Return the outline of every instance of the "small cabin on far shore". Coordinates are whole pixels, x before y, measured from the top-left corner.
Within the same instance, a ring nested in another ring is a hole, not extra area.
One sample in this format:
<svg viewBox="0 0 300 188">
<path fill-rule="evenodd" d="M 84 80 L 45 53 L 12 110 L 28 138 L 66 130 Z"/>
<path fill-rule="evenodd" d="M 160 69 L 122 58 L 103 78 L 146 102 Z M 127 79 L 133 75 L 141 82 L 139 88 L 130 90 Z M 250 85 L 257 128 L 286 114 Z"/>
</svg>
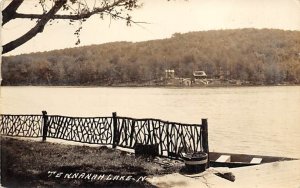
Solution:
<svg viewBox="0 0 300 188">
<path fill-rule="evenodd" d="M 193 74 L 194 79 L 206 79 L 207 77 L 206 73 L 203 71 L 194 71 Z"/>
</svg>

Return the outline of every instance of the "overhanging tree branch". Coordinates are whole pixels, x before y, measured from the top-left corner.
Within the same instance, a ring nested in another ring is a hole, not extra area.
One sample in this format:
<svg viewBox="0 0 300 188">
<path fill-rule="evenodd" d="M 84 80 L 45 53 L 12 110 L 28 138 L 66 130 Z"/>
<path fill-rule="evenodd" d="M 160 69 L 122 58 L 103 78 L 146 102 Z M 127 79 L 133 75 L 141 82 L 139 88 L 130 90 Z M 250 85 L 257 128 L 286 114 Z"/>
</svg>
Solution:
<svg viewBox="0 0 300 188">
<path fill-rule="evenodd" d="M 125 13 L 126 11 L 130 11 L 139 7 L 138 2 L 140 0 L 96 0 L 92 9 L 89 8 L 85 0 L 48 0 L 54 3 L 53 7 L 47 12 L 48 7 L 45 0 L 39 0 L 39 4 L 41 4 L 43 9 L 43 14 L 29 14 L 21 13 L 17 12 L 18 8 L 26 1 L 24 0 L 11 0 L 10 4 L 2 11 L 4 15 L 2 26 L 7 23 L 14 19 L 37 19 L 37 23 L 35 26 L 22 36 L 8 43 L 3 46 L 3 54 L 15 49 L 25 43 L 31 39 L 39 33 L 42 32 L 45 26 L 49 21 L 59 19 L 69 19 L 71 22 L 77 20 L 81 23 L 93 15 L 99 14 L 102 19 L 104 14 L 109 15 L 115 19 L 121 19 L 126 20 L 128 26 L 132 23 L 138 24 L 147 22 L 136 22 L 132 20 L 130 15 Z M 79 33 L 81 28 L 81 25 L 77 31 L 73 34 L 77 35 L 78 40 L 79 42 Z M 96 5 L 96 1 L 100 2 L 102 5 Z M 56 13 L 61 10 L 60 14 Z M 77 4 L 79 7 L 75 8 Z"/>
<path fill-rule="evenodd" d="M 46 24 L 60 9 L 67 1 L 68 0 L 59 0 L 55 2 L 55 4 L 48 13 L 44 14 L 43 16 L 38 22 L 35 26 L 22 36 L 15 40 L 8 43 L 3 46 L 3 49 L 2 53 L 4 54 L 8 52 L 25 43 L 31 39 L 39 33 L 42 32 Z"/>
</svg>

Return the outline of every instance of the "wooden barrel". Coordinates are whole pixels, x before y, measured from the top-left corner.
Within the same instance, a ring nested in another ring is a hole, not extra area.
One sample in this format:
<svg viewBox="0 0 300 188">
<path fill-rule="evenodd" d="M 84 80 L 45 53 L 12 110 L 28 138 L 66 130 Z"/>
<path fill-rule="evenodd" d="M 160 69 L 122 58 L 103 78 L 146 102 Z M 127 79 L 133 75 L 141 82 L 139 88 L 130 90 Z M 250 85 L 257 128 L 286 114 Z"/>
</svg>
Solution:
<svg viewBox="0 0 300 188">
<path fill-rule="evenodd" d="M 197 173 L 205 171 L 207 166 L 208 160 L 208 154 L 203 152 L 196 152 L 194 153 L 188 154 L 182 157 L 184 160 L 186 168 L 186 171 L 192 173 Z"/>
</svg>

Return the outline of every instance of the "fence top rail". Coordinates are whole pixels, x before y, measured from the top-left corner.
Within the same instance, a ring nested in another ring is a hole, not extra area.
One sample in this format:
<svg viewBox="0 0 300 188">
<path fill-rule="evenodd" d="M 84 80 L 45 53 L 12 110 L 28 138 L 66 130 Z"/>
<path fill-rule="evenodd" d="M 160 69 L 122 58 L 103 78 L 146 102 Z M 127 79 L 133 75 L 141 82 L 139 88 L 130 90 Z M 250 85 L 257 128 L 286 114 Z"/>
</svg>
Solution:
<svg viewBox="0 0 300 188">
<path fill-rule="evenodd" d="M 99 118 L 112 118 L 112 116 L 108 117 L 109 116 L 105 117 L 96 117 L 98 116 L 90 117 L 85 117 L 75 116 L 71 116 L 57 115 L 46 115 L 49 117 L 58 117 L 73 118 L 79 118 L 84 119 Z"/>
<path fill-rule="evenodd" d="M 159 119 L 149 118 L 136 118 L 126 117 L 116 116 L 121 119 L 126 119 L 136 121 L 157 121 L 167 124 L 178 124 L 184 126 L 202 126 L 202 124 L 190 124 L 177 122 L 167 121 Z"/>
<path fill-rule="evenodd" d="M 116 116 L 116 118 L 121 119 L 125 119 L 135 121 L 157 121 L 166 124 L 175 124 L 183 126 L 202 126 L 202 124 L 190 124 L 177 122 L 167 121 L 159 119 L 151 118 L 135 118 L 119 116 Z M 76 119 L 78 118 L 83 119 L 100 118 L 105 118 L 110 119 L 108 118 L 113 118 L 112 116 L 100 117 L 83 117 L 77 116 L 79 117 L 74 116 L 70 116 L 56 115 L 46 115 L 49 117 L 55 117 L 68 118 L 72 118 Z M 40 116 L 42 117 L 44 115 L 38 114 L 0 114 L 0 116 Z"/>
<path fill-rule="evenodd" d="M 43 116 L 40 114 L 0 114 L 0 116 Z"/>
</svg>

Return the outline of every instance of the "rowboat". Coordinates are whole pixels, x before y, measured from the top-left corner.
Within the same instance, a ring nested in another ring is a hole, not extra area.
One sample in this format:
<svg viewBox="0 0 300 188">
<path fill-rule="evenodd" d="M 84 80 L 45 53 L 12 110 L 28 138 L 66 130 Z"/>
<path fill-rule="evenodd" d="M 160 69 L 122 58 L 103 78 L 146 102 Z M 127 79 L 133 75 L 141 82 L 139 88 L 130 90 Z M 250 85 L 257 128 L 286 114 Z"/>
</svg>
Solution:
<svg viewBox="0 0 300 188">
<path fill-rule="evenodd" d="M 271 156 L 256 155 L 242 154 L 222 153 L 214 152 L 210 152 L 209 155 L 209 159 L 210 167 L 227 167 L 231 168 L 247 166 L 256 165 L 267 163 L 282 161 L 294 160 L 298 160 L 294 158 L 281 157 Z"/>
</svg>

